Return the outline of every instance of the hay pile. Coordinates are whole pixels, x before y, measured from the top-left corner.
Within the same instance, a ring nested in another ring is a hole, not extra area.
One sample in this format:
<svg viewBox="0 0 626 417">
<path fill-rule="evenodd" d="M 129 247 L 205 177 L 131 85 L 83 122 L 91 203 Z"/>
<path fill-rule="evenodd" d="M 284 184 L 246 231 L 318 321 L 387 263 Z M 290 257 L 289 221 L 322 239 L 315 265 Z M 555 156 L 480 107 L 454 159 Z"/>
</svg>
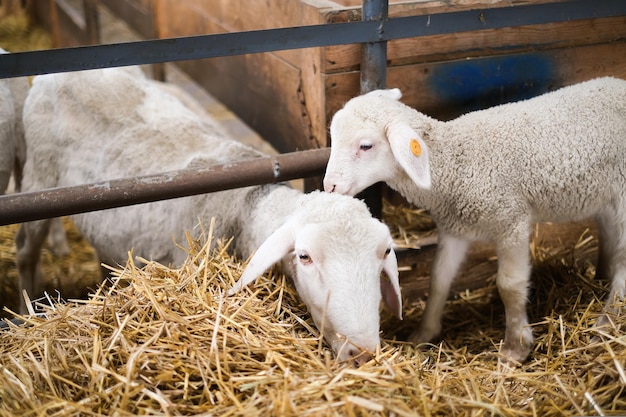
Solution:
<svg viewBox="0 0 626 417">
<path fill-rule="evenodd" d="M 436 240 L 436 225 L 426 210 L 417 208 L 411 205 L 405 204 L 395 204 L 388 199 L 384 198 L 382 208 L 382 216 L 383 220 L 388 226 L 393 237 L 396 249 L 418 249 L 429 244 L 433 244 Z"/>
<path fill-rule="evenodd" d="M 226 254 L 226 244 L 209 251 L 208 244 L 190 240 L 190 255 L 180 270 L 149 262 L 141 268 L 130 257 L 126 266 L 113 272 L 114 278 L 86 301 L 64 302 L 46 300 L 39 306 L 46 318 L 27 318 L 28 325 L 0 332 L 0 415 L 192 415 L 196 414 L 261 416 L 390 415 L 472 415 L 539 416 L 626 413 L 626 341 L 623 318 L 615 318 L 612 327 L 598 330 L 592 327 L 601 307 L 599 285 L 593 281 L 593 265 L 577 262 L 577 253 L 594 251 L 594 239 L 585 238 L 570 252 L 554 252 L 535 244 L 536 275 L 545 283 L 537 286 L 531 308 L 537 342 L 531 360 L 515 370 L 498 364 L 495 353 L 503 333 L 502 312 L 493 287 L 461 295 L 447 305 L 444 342 L 419 349 L 393 339 L 417 322 L 421 309 L 419 303 L 404 309 L 409 315 L 401 325 L 385 313 L 382 322 L 384 341 L 374 360 L 357 369 L 334 361 L 289 282 L 262 278 L 240 295 L 225 298 L 224 293 L 239 276 L 244 265 Z"/>
<path fill-rule="evenodd" d="M 49 33 L 39 26 L 34 24 L 25 9 L 21 8 L 19 4 L 14 5 L 14 7 L 8 7 L 12 2 L 17 4 L 17 0 L 5 0 L 6 5 L 0 2 L 0 47 L 10 52 L 19 52 L 35 50 L 42 50 L 52 48 L 52 39 Z"/>
</svg>

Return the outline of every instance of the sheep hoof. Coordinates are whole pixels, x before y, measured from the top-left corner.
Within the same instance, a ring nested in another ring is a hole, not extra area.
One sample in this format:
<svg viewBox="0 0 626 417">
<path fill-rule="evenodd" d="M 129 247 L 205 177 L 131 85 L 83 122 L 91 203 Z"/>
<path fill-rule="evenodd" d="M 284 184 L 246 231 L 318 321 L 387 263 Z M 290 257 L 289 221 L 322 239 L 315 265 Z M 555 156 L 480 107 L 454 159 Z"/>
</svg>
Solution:
<svg viewBox="0 0 626 417">
<path fill-rule="evenodd" d="M 521 365 L 528 357 L 530 354 L 532 346 L 532 338 L 529 340 L 525 339 L 516 341 L 515 343 L 511 343 L 505 340 L 505 341 L 500 352 L 499 360 L 501 363 L 505 363 L 510 366 L 516 367 Z"/>
<path fill-rule="evenodd" d="M 609 312 L 605 311 L 599 316 L 596 322 L 593 327 L 596 330 L 601 330 L 608 331 L 616 328 L 613 318 L 617 316 L 621 315 L 621 312 L 610 312 L 610 309 Z"/>
<path fill-rule="evenodd" d="M 604 339 L 604 333 L 610 333 L 612 329 L 616 328 L 614 323 L 612 319 L 609 314 L 605 312 L 599 316 L 595 324 L 594 323 L 593 329 L 597 334 L 591 337 L 589 343 L 592 344 L 596 344 L 601 343 Z"/>
<path fill-rule="evenodd" d="M 440 331 L 439 329 L 426 329 L 420 328 L 409 335 L 408 341 L 416 345 L 430 342 L 438 336 Z"/>
<path fill-rule="evenodd" d="M 51 251 L 54 257 L 62 257 L 66 256 L 70 254 L 70 249 L 68 245 L 63 245 L 59 246 L 54 246 L 50 248 Z"/>
<path fill-rule="evenodd" d="M 49 245 L 49 249 L 53 256 L 57 257 L 61 257 L 66 256 L 70 254 L 70 249 L 69 244 L 64 240 L 62 241 L 50 242 Z"/>
<path fill-rule="evenodd" d="M 504 351 L 504 350 L 499 353 L 498 359 L 498 363 L 508 368 L 516 368 L 521 366 L 523 361 L 527 358 L 521 359 L 522 354 L 516 352 Z"/>
</svg>

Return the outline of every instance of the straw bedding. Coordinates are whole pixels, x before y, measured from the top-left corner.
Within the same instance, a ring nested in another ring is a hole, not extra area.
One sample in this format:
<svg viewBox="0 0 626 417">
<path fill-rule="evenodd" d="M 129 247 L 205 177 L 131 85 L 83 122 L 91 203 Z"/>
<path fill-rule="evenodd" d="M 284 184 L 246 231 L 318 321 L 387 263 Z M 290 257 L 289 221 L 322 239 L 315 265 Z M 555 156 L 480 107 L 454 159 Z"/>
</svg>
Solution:
<svg viewBox="0 0 626 417">
<path fill-rule="evenodd" d="M 42 261 L 43 283 L 44 289 L 51 294 L 62 293 L 64 298 L 84 298 L 98 287 L 102 281 L 102 277 L 98 260 L 94 250 L 82 237 L 70 220 L 64 217 L 63 221 L 71 250 L 70 255 L 55 257 L 46 244 L 42 253 Z M 20 295 L 18 290 L 17 273 L 15 262 L 16 247 L 13 241 L 19 225 L 0 226 L 0 305 L 16 312 L 19 307 Z M 5 311 L 0 311 L 0 318 L 11 316 Z"/>
<path fill-rule="evenodd" d="M 612 325 L 602 329 L 592 327 L 601 309 L 605 283 L 593 281 L 594 266 L 584 259 L 595 253 L 595 239 L 586 234 L 569 250 L 548 248 L 536 241 L 532 248 L 536 267 L 530 312 L 537 341 L 530 361 L 514 369 L 498 363 L 496 354 L 503 333 L 502 308 L 493 285 L 474 292 L 461 293 L 448 303 L 442 342 L 417 348 L 400 341 L 418 320 L 423 302 L 406 303 L 403 323 L 383 312 L 382 328 L 384 340 L 374 359 L 359 368 L 334 361 L 289 282 L 275 273 L 260 279 L 241 294 L 229 298 L 223 295 L 241 273 L 244 265 L 226 253 L 227 244 L 219 243 L 209 250 L 210 228 L 199 241 L 190 240 L 189 258 L 179 270 L 130 257 L 125 267 L 113 270 L 111 280 L 84 301 L 43 300 L 38 306 L 45 318 L 24 318 L 28 323 L 0 333 L 0 415 L 9 415 L 235 415 L 258 416 L 393 415 L 527 416 L 626 414 L 626 338 L 623 334 L 623 317 L 613 317 Z"/>
<path fill-rule="evenodd" d="M 51 37 L 44 29 L 32 23 L 25 10 L 18 7 L 14 10 L 9 7 L 11 2 L 17 3 L 17 0 L 4 0 L 4 2 L 0 2 L 0 47 L 11 52 L 18 52 L 45 49 L 50 49 L 52 45 Z"/>
</svg>

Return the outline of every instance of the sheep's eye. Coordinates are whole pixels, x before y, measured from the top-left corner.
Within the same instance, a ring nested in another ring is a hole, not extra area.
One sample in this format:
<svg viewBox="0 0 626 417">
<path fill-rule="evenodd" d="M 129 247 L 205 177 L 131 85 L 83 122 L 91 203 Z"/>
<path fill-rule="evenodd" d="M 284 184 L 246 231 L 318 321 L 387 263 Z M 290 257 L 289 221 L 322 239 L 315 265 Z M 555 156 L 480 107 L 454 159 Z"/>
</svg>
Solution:
<svg viewBox="0 0 626 417">
<path fill-rule="evenodd" d="M 384 255 L 385 258 L 390 254 L 391 250 L 391 248 L 387 248 Z"/>
<path fill-rule="evenodd" d="M 368 150 L 372 149 L 373 145 L 371 144 L 361 144 L 360 146 L 360 150 L 364 151 L 368 151 Z"/>
<path fill-rule="evenodd" d="M 310 264 L 312 261 L 309 255 L 305 252 L 301 252 L 297 254 L 300 263 L 307 265 L 305 264 Z"/>
</svg>

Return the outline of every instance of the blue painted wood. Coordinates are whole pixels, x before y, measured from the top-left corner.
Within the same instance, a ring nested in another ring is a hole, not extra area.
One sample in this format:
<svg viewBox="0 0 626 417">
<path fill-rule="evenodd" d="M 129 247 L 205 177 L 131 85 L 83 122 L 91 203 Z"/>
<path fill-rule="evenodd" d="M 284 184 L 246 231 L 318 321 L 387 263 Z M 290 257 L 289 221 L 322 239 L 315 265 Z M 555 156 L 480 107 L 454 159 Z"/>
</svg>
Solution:
<svg viewBox="0 0 626 417">
<path fill-rule="evenodd" d="M 554 84 L 556 77 L 555 65 L 548 54 L 536 53 L 489 57 L 442 63 L 433 67 L 427 81 L 429 90 L 448 106 L 460 114 L 489 107 L 503 103 L 527 99 L 554 89 Z"/>
</svg>

